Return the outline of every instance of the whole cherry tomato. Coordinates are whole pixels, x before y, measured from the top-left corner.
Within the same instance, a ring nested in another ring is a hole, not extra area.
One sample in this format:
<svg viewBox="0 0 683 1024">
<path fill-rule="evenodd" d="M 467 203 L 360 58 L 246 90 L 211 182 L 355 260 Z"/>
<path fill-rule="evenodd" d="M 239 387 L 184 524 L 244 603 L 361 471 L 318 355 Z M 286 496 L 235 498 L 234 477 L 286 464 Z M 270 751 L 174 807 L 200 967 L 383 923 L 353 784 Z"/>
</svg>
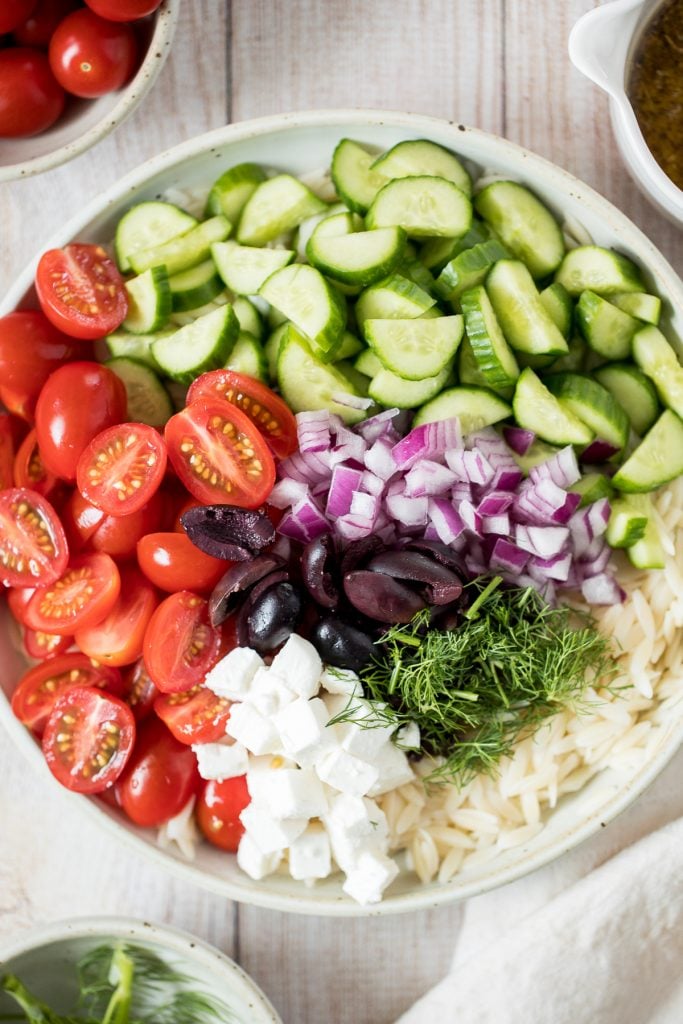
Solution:
<svg viewBox="0 0 683 1024">
<path fill-rule="evenodd" d="M 13 31 L 13 38 L 19 45 L 44 48 L 48 46 L 51 37 L 57 27 L 66 15 L 75 10 L 78 5 L 78 0 L 39 0 L 36 4 L 34 0 L 34 6 L 27 18 L 15 27 Z"/>
<path fill-rule="evenodd" d="M 0 6 L 0 34 L 11 32 L 24 21 L 31 13 L 37 0 L 4 0 Z"/>
<path fill-rule="evenodd" d="M 160 6 L 161 0 L 86 0 L 87 6 L 98 15 L 112 21 L 130 21 L 142 18 L 152 13 Z"/>
<path fill-rule="evenodd" d="M 136 745 L 131 758 L 116 786 L 121 806 L 129 818 L 135 823 L 144 827 L 159 826 L 179 813 L 198 789 L 201 781 L 197 768 L 196 757 L 191 748 L 175 739 L 165 725 L 155 715 L 140 725 Z"/>
<path fill-rule="evenodd" d="M 26 404 L 33 411 L 38 396 L 43 385 L 53 371 L 82 354 L 82 348 L 79 343 L 56 328 L 40 310 L 28 310 L 10 313 L 0 319 L 0 381 L 18 397 L 23 397 Z"/>
<path fill-rule="evenodd" d="M 64 91 L 54 75 L 47 58 L 41 51 L 25 47 L 0 50 L 0 136 L 5 138 L 31 136 L 47 129 L 55 122 L 64 109 L 65 99 Z"/>
<path fill-rule="evenodd" d="M 100 17 L 91 10 L 83 9 L 75 11 L 64 19 L 53 34 L 49 48 L 49 62 L 55 77 L 67 91 L 82 98 L 95 98 L 120 88 L 130 79 L 136 64 L 137 46 L 134 30 L 127 24 L 118 24 Z"/>
<path fill-rule="evenodd" d="M 236 852 L 241 837 L 245 830 L 240 820 L 240 814 L 251 801 L 244 775 L 222 781 L 210 780 L 201 790 L 197 804 L 197 821 L 200 829 L 208 841 L 222 849 L 231 852 Z"/>
</svg>

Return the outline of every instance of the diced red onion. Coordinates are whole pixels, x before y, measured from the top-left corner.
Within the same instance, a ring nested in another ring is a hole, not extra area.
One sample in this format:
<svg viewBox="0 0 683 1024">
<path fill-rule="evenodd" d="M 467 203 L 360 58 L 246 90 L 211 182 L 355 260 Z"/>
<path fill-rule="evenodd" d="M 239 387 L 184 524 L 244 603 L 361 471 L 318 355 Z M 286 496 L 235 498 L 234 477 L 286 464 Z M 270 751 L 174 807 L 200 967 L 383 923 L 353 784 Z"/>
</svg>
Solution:
<svg viewBox="0 0 683 1024">
<path fill-rule="evenodd" d="M 477 511 L 483 516 L 496 516 L 508 511 L 512 504 L 515 496 L 512 493 L 503 491 L 491 491 L 484 496 L 477 506 Z"/>
<path fill-rule="evenodd" d="M 476 510 L 472 502 L 468 500 L 460 501 L 457 510 L 462 520 L 467 528 L 477 535 L 481 535 L 482 518 Z"/>
<path fill-rule="evenodd" d="M 511 458 L 509 464 L 494 466 L 494 475 L 489 484 L 490 490 L 515 491 L 523 479 L 523 474 L 521 470 Z"/>
<path fill-rule="evenodd" d="M 568 543 L 570 536 L 570 531 L 567 527 L 549 526 L 537 526 L 518 524 L 515 530 L 515 538 L 517 545 L 537 558 L 546 559 L 555 557 L 562 553 Z"/>
<path fill-rule="evenodd" d="M 567 580 L 572 562 L 572 556 L 570 552 L 562 554 L 558 554 L 550 558 L 544 559 L 532 556 L 528 564 L 528 570 L 530 575 L 537 580 L 544 582 L 548 580 L 563 582 Z"/>
<path fill-rule="evenodd" d="M 414 465 L 405 476 L 405 494 L 409 496 L 438 495 L 446 493 L 455 481 L 455 474 L 446 467 L 436 462 L 425 459 Z"/>
<path fill-rule="evenodd" d="M 606 542 L 604 537 L 593 538 L 580 552 L 575 548 L 575 556 L 580 563 L 592 563 L 601 557 L 606 546 Z"/>
<path fill-rule="evenodd" d="M 434 498 L 429 500 L 428 511 L 430 522 L 436 532 L 437 537 L 442 543 L 451 544 L 463 533 L 465 526 L 459 514 L 450 502 L 443 498 Z"/>
<path fill-rule="evenodd" d="M 565 489 L 576 483 L 582 477 L 573 447 L 568 445 L 543 462 L 531 468 L 529 475 L 532 481 L 537 482 L 543 479 L 549 479 L 560 487 Z"/>
<path fill-rule="evenodd" d="M 451 489 L 451 497 L 454 503 L 458 503 L 459 501 L 472 499 L 472 490 L 470 484 L 465 481 L 457 481 Z"/>
<path fill-rule="evenodd" d="M 360 488 L 363 475 L 363 471 L 342 465 L 337 465 L 333 470 L 327 499 L 326 514 L 332 517 L 338 517 L 350 512 L 353 493 Z"/>
<path fill-rule="evenodd" d="M 491 534 L 502 536 L 509 536 L 511 527 L 509 514 L 505 513 L 501 513 L 497 515 L 487 516 L 481 516 L 481 530 L 484 535 Z M 477 512 L 478 516 L 481 513 Z"/>
<path fill-rule="evenodd" d="M 280 509 L 287 508 L 295 504 L 308 494 L 308 484 L 292 477 L 286 477 L 276 482 L 268 497 L 268 504 Z"/>
<path fill-rule="evenodd" d="M 367 419 L 359 424 L 356 429 L 369 445 L 393 430 L 393 420 L 399 413 L 399 409 L 393 408 L 381 412 L 374 416 Z"/>
<path fill-rule="evenodd" d="M 534 432 L 518 427 L 505 427 L 503 433 L 505 440 L 508 445 L 518 456 L 525 456 L 529 449 L 535 440 L 536 436 Z"/>
<path fill-rule="evenodd" d="M 385 482 L 379 477 L 373 473 L 367 470 L 362 472 L 361 484 L 361 488 L 368 493 L 381 496 L 383 494 L 385 487 Z"/>
<path fill-rule="evenodd" d="M 591 529 L 593 537 L 598 537 L 603 535 L 606 531 L 610 516 L 610 501 L 606 498 L 602 498 L 588 505 L 585 510 L 587 519 Z"/>
<path fill-rule="evenodd" d="M 366 517 L 359 516 L 355 516 L 350 513 L 339 518 L 335 524 L 335 530 L 339 536 L 348 541 L 360 540 L 368 536 L 374 532 L 373 522 Z"/>
<path fill-rule="evenodd" d="M 392 452 L 397 468 L 403 470 L 408 469 L 419 460 L 443 455 L 452 449 L 461 446 L 462 440 L 459 422 L 456 418 L 421 425 L 413 429 L 393 447 Z"/>
<path fill-rule="evenodd" d="M 612 605 L 620 603 L 624 600 L 625 594 L 611 575 L 607 573 L 602 573 L 584 580 L 581 586 L 581 590 L 584 598 L 589 604 L 600 605 Z"/>
<path fill-rule="evenodd" d="M 365 453 L 364 460 L 365 466 L 378 477 L 383 480 L 387 480 L 396 473 L 397 469 L 392 453 L 392 445 L 386 438 L 382 437 L 377 439 Z"/>
<path fill-rule="evenodd" d="M 426 525 L 428 520 L 428 497 L 407 497 L 401 494 L 388 495 L 385 501 L 385 506 L 390 515 L 396 520 L 402 524 L 409 527 Z"/>
<path fill-rule="evenodd" d="M 619 451 L 617 447 L 611 443 L 601 439 L 595 439 L 580 453 L 580 461 L 587 463 L 598 463 L 606 461 Z"/>
<path fill-rule="evenodd" d="M 403 495 L 405 491 L 405 482 L 403 476 L 389 482 L 386 488 L 386 496 L 397 495 L 395 494 Z"/>
<path fill-rule="evenodd" d="M 330 413 L 326 410 L 298 413 L 296 419 L 299 450 L 303 453 L 329 450 L 331 445 L 330 426 Z"/>
<path fill-rule="evenodd" d="M 496 472 L 486 457 L 478 450 L 454 449 L 446 452 L 445 456 L 447 465 L 454 473 L 458 481 L 464 481 L 476 485 L 485 485 L 493 479 Z"/>
<path fill-rule="evenodd" d="M 498 538 L 495 544 L 491 555 L 489 564 L 491 569 L 507 571 L 514 573 L 522 572 L 526 565 L 529 557 L 527 553 L 510 541 L 503 538 Z"/>
<path fill-rule="evenodd" d="M 288 514 L 283 517 L 278 526 L 278 532 L 302 543 L 306 543 L 325 533 L 330 532 L 331 526 L 319 508 L 309 496 L 299 501 Z"/>
<path fill-rule="evenodd" d="M 359 435 L 345 427 L 341 427 L 336 433 L 335 440 L 332 450 L 335 456 L 342 456 L 344 461 L 349 460 L 355 461 L 362 465 L 364 461 L 365 454 L 367 450 L 367 442 Z"/>
<path fill-rule="evenodd" d="M 568 522 L 568 527 L 571 533 L 572 545 L 575 557 L 580 558 L 589 548 L 593 539 L 592 528 L 585 509 L 573 513 Z"/>
<path fill-rule="evenodd" d="M 580 501 L 580 496 L 563 490 L 550 479 L 546 478 L 536 482 L 526 481 L 522 485 L 514 503 L 515 517 L 521 521 L 544 525 L 550 521 L 564 524 L 568 521 Z"/>
<path fill-rule="evenodd" d="M 356 490 L 352 496 L 350 511 L 351 515 L 369 519 L 374 526 L 377 518 L 380 506 L 380 500 L 378 496 Z"/>
<path fill-rule="evenodd" d="M 580 574 L 582 579 L 597 575 L 603 572 L 607 569 L 611 556 L 612 550 L 607 543 L 603 543 L 602 548 L 592 547 L 591 555 L 591 559 L 582 558 L 576 564 L 577 570 Z"/>
<path fill-rule="evenodd" d="M 340 405 L 357 410 L 363 411 L 369 408 L 374 404 L 372 399 L 366 398 L 342 391 L 335 391 L 330 394 L 331 399 Z"/>
</svg>

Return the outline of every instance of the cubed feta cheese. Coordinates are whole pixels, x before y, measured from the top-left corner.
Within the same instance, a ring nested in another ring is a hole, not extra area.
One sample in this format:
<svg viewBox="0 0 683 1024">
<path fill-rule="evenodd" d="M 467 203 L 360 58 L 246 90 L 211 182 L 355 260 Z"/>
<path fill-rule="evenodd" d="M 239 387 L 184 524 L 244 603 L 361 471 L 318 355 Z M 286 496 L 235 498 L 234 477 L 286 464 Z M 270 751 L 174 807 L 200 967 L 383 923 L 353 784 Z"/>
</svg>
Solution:
<svg viewBox="0 0 683 1024">
<path fill-rule="evenodd" d="M 255 674 L 264 664 L 263 660 L 257 652 L 247 647 L 237 647 L 232 650 L 213 667 L 206 676 L 205 683 L 216 695 L 240 702 L 248 692 Z"/>
<path fill-rule="evenodd" d="M 341 793 L 331 801 L 330 811 L 323 819 L 329 835 L 333 855 L 340 868 L 347 872 L 355 869 L 360 853 L 368 851 L 386 853 L 388 846 L 388 824 L 384 814 L 374 801 Z"/>
<path fill-rule="evenodd" d="M 349 696 L 345 694 L 325 694 L 322 698 L 328 713 L 329 719 L 334 718 L 346 711 L 351 705 Z"/>
<path fill-rule="evenodd" d="M 397 787 L 414 780 L 415 775 L 405 753 L 397 748 L 393 742 L 389 741 L 379 750 L 372 760 L 378 771 L 378 777 L 376 781 L 368 791 L 368 795 L 372 797 L 379 796 Z"/>
<path fill-rule="evenodd" d="M 238 703 L 231 707 L 229 720 L 226 729 L 227 734 L 240 742 L 252 753 L 256 754 L 277 753 L 280 749 L 280 742 L 278 733 L 273 724 L 252 705 L 248 703 Z"/>
<path fill-rule="evenodd" d="M 277 771 L 287 769 L 297 769 L 295 762 L 278 754 L 274 755 L 254 756 L 249 757 L 249 765 L 247 773 L 247 785 L 252 800 L 264 804 L 265 800 L 264 794 L 268 792 L 270 785 L 272 774 Z"/>
<path fill-rule="evenodd" d="M 258 669 L 253 678 L 250 689 L 244 699 L 255 707 L 263 715 L 268 718 L 275 714 L 295 698 L 282 676 L 268 668 L 263 667 Z"/>
<path fill-rule="evenodd" d="M 299 696 L 309 698 L 316 695 L 320 687 L 320 678 L 322 671 L 322 664 L 319 654 L 312 644 L 297 634 L 292 634 L 273 660 L 271 669 L 283 678 L 290 689 Z"/>
<path fill-rule="evenodd" d="M 213 743 L 195 744 L 191 747 L 197 757 L 198 770 L 201 778 L 208 780 L 222 780 L 244 775 L 247 771 L 249 762 L 247 750 L 240 742 L 215 742 Z"/>
<path fill-rule="evenodd" d="M 194 859 L 198 834 L 193 813 L 196 797 L 192 796 L 183 807 L 180 812 L 160 827 L 157 837 L 157 842 L 162 849 L 172 849 L 175 844 L 186 859 L 190 860 Z"/>
<path fill-rule="evenodd" d="M 396 735 L 396 744 L 400 749 L 413 750 L 419 750 L 421 741 L 420 728 L 417 722 L 411 721 L 402 726 L 398 731 Z"/>
<path fill-rule="evenodd" d="M 308 818 L 322 816 L 328 810 L 328 802 L 321 782 L 312 768 L 294 769 L 283 768 L 270 773 L 260 772 L 247 774 L 247 783 L 252 799 L 274 817 L 279 819 L 296 818 Z"/>
<path fill-rule="evenodd" d="M 379 751 L 389 739 L 395 730 L 395 725 L 389 724 L 378 724 L 378 718 L 370 701 L 358 700 L 353 703 L 353 715 L 352 720 L 342 725 L 342 745 L 347 751 L 364 760 L 372 762 Z M 386 706 L 379 704 L 380 709 Z"/>
<path fill-rule="evenodd" d="M 358 676 L 352 670 L 333 667 L 326 667 L 323 672 L 320 681 L 323 688 L 329 694 L 342 694 L 348 697 L 353 696 L 363 696 L 363 692 L 362 685 Z"/>
<path fill-rule="evenodd" d="M 344 892 L 362 905 L 376 903 L 380 901 L 384 892 L 399 873 L 398 865 L 390 858 L 384 854 L 371 851 L 365 851 L 359 857 L 356 867 L 348 873 L 343 886 Z"/>
<path fill-rule="evenodd" d="M 320 779 L 336 790 L 358 796 L 366 795 L 377 782 L 379 778 L 379 771 L 375 766 L 361 760 L 337 746 L 324 754 L 316 764 L 316 770 Z"/>
<path fill-rule="evenodd" d="M 256 844 L 262 853 L 272 853 L 287 847 L 304 832 L 308 824 L 308 818 L 284 819 L 277 819 L 253 801 L 240 813 L 240 819 L 247 833 Z"/>
<path fill-rule="evenodd" d="M 323 828 L 317 824 L 312 824 L 290 845 L 288 853 L 289 869 L 292 878 L 299 880 L 313 880 L 327 877 L 331 871 L 331 854 L 329 838 Z"/>
<path fill-rule="evenodd" d="M 300 764 L 311 765 L 327 749 L 335 743 L 333 731 L 327 730 L 328 712 L 322 700 L 318 698 L 311 699 L 297 698 L 274 717 L 273 722 L 279 733 L 283 749 L 287 755 L 292 757 Z"/>
<path fill-rule="evenodd" d="M 282 851 L 277 851 L 270 853 L 263 853 L 249 835 L 245 833 L 241 838 L 237 852 L 237 862 L 239 867 L 254 880 L 260 880 L 276 870 L 282 859 Z"/>
</svg>

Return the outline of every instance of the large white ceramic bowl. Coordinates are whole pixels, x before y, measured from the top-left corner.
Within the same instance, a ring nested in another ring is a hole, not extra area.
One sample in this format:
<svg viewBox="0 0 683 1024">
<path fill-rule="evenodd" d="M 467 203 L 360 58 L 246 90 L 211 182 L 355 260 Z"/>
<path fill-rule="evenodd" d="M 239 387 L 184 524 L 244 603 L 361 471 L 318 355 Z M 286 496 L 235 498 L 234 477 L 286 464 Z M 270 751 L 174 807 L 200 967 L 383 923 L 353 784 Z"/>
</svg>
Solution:
<svg viewBox="0 0 683 1024">
<path fill-rule="evenodd" d="M 562 169 L 500 138 L 465 126 L 417 115 L 363 111 L 327 111 L 283 115 L 229 126 L 186 142 L 142 165 L 80 212 L 53 237 L 41 240 L 40 251 L 73 240 L 110 240 L 119 217 L 131 204 L 157 196 L 169 187 L 209 185 L 223 169 L 244 160 L 276 166 L 297 174 L 328 166 L 334 146 L 344 135 L 385 148 L 405 139 L 425 137 L 455 150 L 475 167 L 492 169 L 528 184 L 561 217 L 578 219 L 600 245 L 616 247 L 643 267 L 647 283 L 664 298 L 663 326 L 671 338 L 683 338 L 683 284 L 653 244 L 622 214 L 605 199 Z M 504 852 L 495 860 L 462 873 L 446 884 L 421 885 L 414 874 L 402 872 L 382 903 L 367 909 L 359 906 L 343 895 L 339 875 L 310 889 L 278 874 L 258 883 L 240 873 L 233 857 L 204 844 L 192 864 L 158 848 L 154 832 L 138 829 L 101 803 L 67 793 L 51 779 L 35 741 L 12 715 L 6 697 L 0 694 L 0 717 L 20 749 L 53 788 L 55 799 L 72 799 L 115 838 L 128 844 L 177 874 L 226 897 L 274 909 L 313 914 L 346 916 L 392 913 L 427 908 L 484 892 L 541 867 L 593 834 L 643 792 L 683 741 L 683 711 L 655 729 L 657 737 L 646 763 L 635 773 L 603 772 L 579 793 L 563 800 L 549 816 L 546 828 L 528 845 Z M 22 660 L 12 646 L 7 625 L 0 624 L 0 687 L 9 696 L 21 670 Z M 35 262 L 25 268 L 0 305 L 0 315 L 31 301 Z"/>
<path fill-rule="evenodd" d="M 76 965 L 85 954 L 98 946 L 122 941 L 148 950 L 158 956 L 170 966 L 188 977 L 188 987 L 221 1001 L 233 1011 L 232 1021 L 253 1024 L 283 1024 L 266 997 L 246 973 L 232 960 L 214 948 L 186 932 L 137 920 L 115 917 L 77 919 L 51 924 L 25 933 L 0 946 L 0 974 L 15 973 L 32 992 L 58 1013 L 73 1009 L 78 993 L 76 982 Z M 0 1015 L 16 1010 L 16 1004 L 0 992 Z"/>
</svg>

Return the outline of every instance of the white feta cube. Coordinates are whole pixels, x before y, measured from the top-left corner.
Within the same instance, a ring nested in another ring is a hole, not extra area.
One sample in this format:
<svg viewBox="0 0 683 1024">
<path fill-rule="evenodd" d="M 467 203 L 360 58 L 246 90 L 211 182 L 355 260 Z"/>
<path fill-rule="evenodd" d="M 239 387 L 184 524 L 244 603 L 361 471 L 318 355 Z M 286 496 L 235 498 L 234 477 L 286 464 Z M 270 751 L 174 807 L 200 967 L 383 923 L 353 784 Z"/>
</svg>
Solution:
<svg viewBox="0 0 683 1024">
<path fill-rule="evenodd" d="M 351 706 L 350 697 L 345 694 L 325 694 L 322 698 L 328 713 L 329 720 L 334 718 L 346 711 Z"/>
<path fill-rule="evenodd" d="M 258 881 L 275 871 L 282 860 L 282 851 L 275 851 L 271 853 L 263 853 L 249 835 L 245 833 L 241 838 L 237 852 L 237 863 L 242 870 L 253 879 Z"/>
<path fill-rule="evenodd" d="M 393 742 L 389 741 L 377 753 L 373 759 L 373 763 L 378 772 L 378 778 L 368 791 L 368 795 L 372 797 L 379 796 L 391 790 L 414 780 L 415 776 L 412 768 L 404 752 L 400 750 Z"/>
<path fill-rule="evenodd" d="M 379 771 L 375 766 L 363 761 L 339 747 L 336 747 L 324 754 L 316 764 L 316 770 L 320 779 L 334 789 L 357 796 L 365 796 L 379 780 Z"/>
<path fill-rule="evenodd" d="M 317 695 L 320 685 L 320 678 L 322 671 L 322 664 L 319 654 L 312 644 L 297 634 L 292 634 L 272 662 L 271 669 L 284 679 L 288 687 L 296 694 L 301 697 L 310 698 Z"/>
<path fill-rule="evenodd" d="M 342 725 L 342 745 L 347 751 L 364 760 L 372 762 L 381 748 L 385 745 L 395 730 L 395 725 L 389 724 L 383 725 L 378 723 L 378 718 L 371 702 L 363 700 L 356 700 L 353 705 L 353 713 L 352 720 Z M 378 707 L 380 711 L 385 705 L 379 703 Z"/>
<path fill-rule="evenodd" d="M 252 680 L 258 669 L 264 666 L 263 660 L 257 652 L 248 647 L 237 647 L 232 650 L 213 667 L 206 676 L 205 682 L 208 688 L 218 696 L 237 701 L 243 700 L 250 688 Z"/>
<path fill-rule="evenodd" d="M 300 818 L 309 818 L 321 816 L 328 810 L 328 801 L 320 780 L 312 768 L 295 769 L 284 768 L 270 772 L 247 773 L 247 785 L 253 800 L 277 819 Z"/>
<path fill-rule="evenodd" d="M 285 680 L 279 674 L 264 666 L 258 669 L 253 678 L 249 691 L 245 697 L 245 701 L 252 704 L 261 714 L 268 718 L 272 716 L 292 701 L 295 697 Z"/>
<path fill-rule="evenodd" d="M 342 694 L 348 697 L 355 696 L 363 696 L 363 689 L 359 678 L 354 672 L 349 669 L 337 668 L 328 666 L 322 673 L 320 681 L 323 688 L 329 694 Z"/>
<path fill-rule="evenodd" d="M 421 741 L 420 727 L 417 722 L 411 721 L 402 726 L 398 731 L 396 735 L 396 745 L 399 749 L 410 750 L 419 750 Z"/>
<path fill-rule="evenodd" d="M 399 873 L 398 865 L 390 858 L 384 854 L 371 851 L 366 851 L 360 854 L 356 867 L 352 871 L 348 872 L 343 887 L 344 892 L 360 904 L 365 905 L 380 902 L 384 892 Z"/>
<path fill-rule="evenodd" d="M 308 818 L 286 819 L 276 819 L 253 800 L 240 814 L 240 819 L 247 833 L 263 853 L 272 853 L 287 847 L 304 832 L 308 824 Z"/>
<path fill-rule="evenodd" d="M 332 730 L 327 730 L 328 713 L 324 703 L 319 697 L 311 699 L 297 698 L 275 716 L 273 722 L 279 733 L 284 752 L 293 758 L 300 764 L 312 765 L 320 755 L 335 742 Z"/>
<path fill-rule="evenodd" d="M 172 849 L 175 845 L 187 860 L 193 860 L 195 856 L 198 833 L 193 812 L 196 801 L 194 794 L 179 812 L 160 827 L 157 836 L 158 845 L 163 849 Z"/>
<path fill-rule="evenodd" d="M 329 838 L 322 826 L 315 824 L 310 826 L 290 845 L 288 853 L 289 869 L 292 879 L 308 881 L 327 877 L 331 872 L 331 852 Z"/>
<path fill-rule="evenodd" d="M 388 848 L 388 824 L 384 814 L 374 801 L 341 793 L 331 801 L 330 811 L 324 818 L 335 860 L 341 869 L 347 872 L 355 869 L 359 857 L 362 852 L 373 851 L 379 853 L 386 853 Z"/>
<path fill-rule="evenodd" d="M 273 755 L 255 756 L 249 757 L 249 764 L 247 774 L 247 786 L 252 800 L 265 805 L 265 793 L 269 791 L 271 777 L 274 772 L 285 769 L 297 769 L 295 762 L 278 754 Z"/>
<path fill-rule="evenodd" d="M 223 780 L 246 774 L 249 765 L 248 752 L 242 744 L 237 742 L 214 742 L 212 743 L 196 744 L 192 745 L 192 749 L 196 755 L 199 774 L 204 780 Z"/>
<path fill-rule="evenodd" d="M 239 703 L 232 706 L 228 723 L 226 729 L 227 734 L 244 745 L 249 752 L 259 755 L 279 752 L 280 748 L 279 736 L 273 724 L 252 705 L 248 703 Z"/>
</svg>

